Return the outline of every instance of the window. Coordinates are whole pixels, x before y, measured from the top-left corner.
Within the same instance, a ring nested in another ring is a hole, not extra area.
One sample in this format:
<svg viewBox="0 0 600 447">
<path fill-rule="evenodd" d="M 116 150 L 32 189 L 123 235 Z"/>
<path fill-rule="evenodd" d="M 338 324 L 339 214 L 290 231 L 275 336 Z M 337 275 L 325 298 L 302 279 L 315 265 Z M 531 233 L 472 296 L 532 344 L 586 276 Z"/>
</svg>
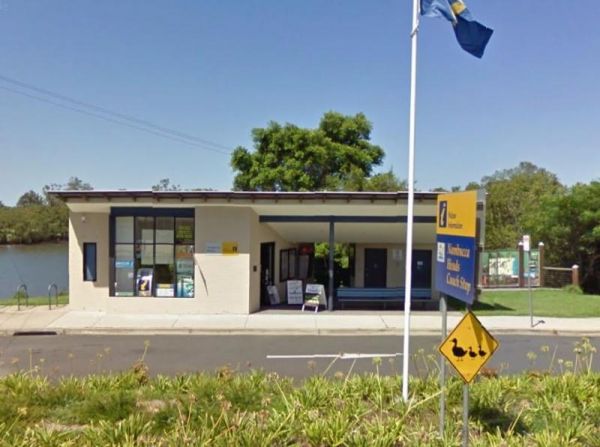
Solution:
<svg viewBox="0 0 600 447">
<path fill-rule="evenodd" d="M 296 278 L 296 270 L 297 256 L 296 258 L 297 250 L 295 249 L 288 249 L 286 250 L 280 250 L 280 281 L 282 282 L 287 280 Z"/>
<path fill-rule="evenodd" d="M 193 209 L 112 208 L 113 241 L 112 245 L 114 260 L 113 268 L 114 287 L 112 291 L 114 296 L 159 297 L 163 298 L 174 297 L 189 298 L 194 297 L 194 226 Z"/>
<path fill-rule="evenodd" d="M 97 278 L 97 274 L 96 243 L 84 243 L 83 248 L 83 266 L 84 270 L 83 274 L 84 278 L 84 281 L 90 281 L 94 282 Z"/>
</svg>

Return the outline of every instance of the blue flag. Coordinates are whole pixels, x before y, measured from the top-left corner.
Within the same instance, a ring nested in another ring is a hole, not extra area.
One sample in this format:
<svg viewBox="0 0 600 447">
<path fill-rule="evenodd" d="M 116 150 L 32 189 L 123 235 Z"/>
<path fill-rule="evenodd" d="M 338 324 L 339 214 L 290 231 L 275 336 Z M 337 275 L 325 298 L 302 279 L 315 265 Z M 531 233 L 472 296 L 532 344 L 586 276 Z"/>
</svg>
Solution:
<svg viewBox="0 0 600 447">
<path fill-rule="evenodd" d="M 470 12 L 461 0 L 421 0 L 421 14 L 430 17 L 444 17 L 453 24 L 455 35 L 458 42 L 462 49 L 479 58 L 483 56 L 487 44 L 491 37 L 493 30 L 488 28 L 474 20 Z"/>
</svg>

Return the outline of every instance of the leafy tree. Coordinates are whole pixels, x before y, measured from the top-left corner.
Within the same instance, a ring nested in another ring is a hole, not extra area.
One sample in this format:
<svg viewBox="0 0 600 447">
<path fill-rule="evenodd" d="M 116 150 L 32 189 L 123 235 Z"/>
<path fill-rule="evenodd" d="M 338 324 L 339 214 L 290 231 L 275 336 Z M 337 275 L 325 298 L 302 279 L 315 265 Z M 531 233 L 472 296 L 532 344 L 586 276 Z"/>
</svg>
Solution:
<svg viewBox="0 0 600 447">
<path fill-rule="evenodd" d="M 70 177 L 68 182 L 64 186 L 63 190 L 73 190 L 77 191 L 84 190 L 93 190 L 93 187 L 88 183 L 83 181 L 77 177 Z"/>
<path fill-rule="evenodd" d="M 407 189 L 407 182 L 399 179 L 391 170 L 383 173 L 379 173 L 369 177 L 365 177 L 362 172 L 357 170 L 348 175 L 341 185 L 340 189 L 346 191 L 371 191 L 390 192 L 403 191 Z"/>
<path fill-rule="evenodd" d="M 164 178 L 160 180 L 159 180 L 158 184 L 153 185 L 152 187 L 152 191 L 180 191 L 181 189 L 180 185 L 176 184 L 171 184 L 170 179 L 168 178 Z"/>
<path fill-rule="evenodd" d="M 70 177 L 66 184 L 61 184 L 53 183 L 49 185 L 45 185 L 42 190 L 45 198 L 46 203 L 51 206 L 64 206 L 64 203 L 60 199 L 53 197 L 50 193 L 54 191 L 69 190 L 67 191 L 93 190 L 93 187 L 88 183 L 83 181 L 77 177 Z"/>
<path fill-rule="evenodd" d="M 569 267 L 576 263 L 580 268 L 581 284 L 584 291 L 592 293 L 600 293 L 600 181 L 594 181 L 589 184 L 577 184 L 562 193 L 545 197 L 541 211 L 531 219 L 531 225 L 538 237 L 545 243 L 547 264 Z"/>
<path fill-rule="evenodd" d="M 0 201 L 0 208 L 5 208 L 6 207 L 2 201 Z"/>
<path fill-rule="evenodd" d="M 18 200 L 16 206 L 19 207 L 40 206 L 44 205 L 44 200 L 42 196 L 34 191 L 30 190 L 22 195 Z"/>
<path fill-rule="evenodd" d="M 234 190 L 283 191 L 306 191 L 327 189 L 332 190 L 344 189 L 345 184 L 359 178 L 369 177 L 374 166 L 381 165 L 384 154 L 383 149 L 370 143 L 371 124 L 362 112 L 350 117 L 336 112 L 325 113 L 316 129 L 308 129 L 289 124 L 282 125 L 271 121 L 266 128 L 254 128 L 252 134 L 255 151 L 251 152 L 240 146 L 232 153 L 231 164 L 236 174 L 234 180 Z"/>
<path fill-rule="evenodd" d="M 543 211 L 542 203 L 544 198 L 561 193 L 564 189 L 555 175 L 528 162 L 522 162 L 515 168 L 495 172 L 493 175 L 482 178 L 481 184 L 487 191 L 486 210 L 486 247 L 491 249 L 498 248 L 515 247 L 523 234 L 530 233 L 536 239 L 531 223 L 532 218 Z"/>
</svg>

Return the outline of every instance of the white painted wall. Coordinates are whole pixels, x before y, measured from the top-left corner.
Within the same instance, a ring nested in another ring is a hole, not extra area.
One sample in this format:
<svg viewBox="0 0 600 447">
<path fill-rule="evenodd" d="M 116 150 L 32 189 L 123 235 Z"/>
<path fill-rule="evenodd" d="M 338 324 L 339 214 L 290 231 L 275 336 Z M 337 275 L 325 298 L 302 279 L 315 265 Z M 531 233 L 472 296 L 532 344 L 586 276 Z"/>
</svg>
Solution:
<svg viewBox="0 0 600 447">
<path fill-rule="evenodd" d="M 109 291 L 109 272 L 108 267 L 109 245 L 109 213 L 75 213 L 71 212 L 69 223 L 69 296 L 70 308 L 77 310 L 106 310 Z M 83 281 L 83 243 L 97 243 L 97 280 L 93 282 Z"/>
</svg>

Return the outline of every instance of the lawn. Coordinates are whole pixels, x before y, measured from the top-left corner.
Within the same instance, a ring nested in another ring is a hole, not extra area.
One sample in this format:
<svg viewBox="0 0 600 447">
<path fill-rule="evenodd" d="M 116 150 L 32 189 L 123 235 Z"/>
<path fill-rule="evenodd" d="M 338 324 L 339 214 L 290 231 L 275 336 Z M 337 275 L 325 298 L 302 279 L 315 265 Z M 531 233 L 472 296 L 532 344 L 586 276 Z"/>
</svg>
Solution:
<svg viewBox="0 0 600 447">
<path fill-rule="evenodd" d="M 48 306 L 48 296 L 35 296 L 33 297 L 29 297 L 28 302 L 29 306 Z M 11 298 L 0 299 L 0 306 L 15 306 L 18 304 L 16 296 Z M 68 294 L 58 294 L 58 305 L 65 305 L 69 303 L 69 298 Z M 56 299 L 53 295 L 51 300 L 53 308 L 56 304 Z M 24 297 L 21 297 L 21 306 L 24 307 L 26 302 Z"/>
<path fill-rule="evenodd" d="M 559 289 L 532 289 L 533 312 L 535 316 L 546 317 L 600 317 L 600 295 L 587 295 L 575 293 Z M 483 291 L 479 301 L 472 307 L 479 315 L 529 315 L 529 291 L 525 290 L 519 290 Z M 464 304 L 451 298 L 448 308 L 456 310 L 464 310 Z"/>
</svg>

